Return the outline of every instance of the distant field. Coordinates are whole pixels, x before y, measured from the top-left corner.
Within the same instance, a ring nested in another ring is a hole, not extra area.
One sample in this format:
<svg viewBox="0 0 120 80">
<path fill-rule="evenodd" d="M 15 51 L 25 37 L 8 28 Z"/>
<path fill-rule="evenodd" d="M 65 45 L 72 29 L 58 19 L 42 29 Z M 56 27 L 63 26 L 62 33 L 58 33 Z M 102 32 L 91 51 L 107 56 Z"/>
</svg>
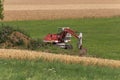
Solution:
<svg viewBox="0 0 120 80">
<path fill-rule="evenodd" d="M 5 4 L 19 4 L 17 5 L 26 4 L 116 4 L 120 3 L 120 0 L 51 0 L 53 1 L 49 0 L 5 0 Z"/>
<path fill-rule="evenodd" d="M 26 20 L 46 20 L 50 19 L 48 20 L 60 19 L 64 19 L 68 18 L 66 19 L 82 18 L 91 17 L 89 18 L 98 17 L 106 17 L 115 16 L 119 16 L 120 14 L 120 10 L 118 9 L 107 9 L 91 10 L 87 9 L 89 10 L 27 10 L 15 11 L 13 10 L 9 11 L 5 11 L 5 19 L 3 20 L 8 21 L 16 20 L 14 21 L 18 20 L 17 21 L 21 20 L 19 21 Z"/>
<path fill-rule="evenodd" d="M 120 60 L 120 48 L 119 50 L 120 44 L 119 42 L 120 38 L 120 32 L 119 34 L 120 26 L 120 22 L 119 24 L 120 18 L 118 17 L 114 18 L 97 18 L 75 19 L 57 20 L 50 20 L 32 21 L 20 21 L 4 22 L 8 25 L 10 25 L 18 27 L 25 30 L 25 31 L 29 33 L 31 37 L 35 39 L 38 38 L 43 39 L 44 36 L 49 33 L 56 33 L 58 27 L 65 27 L 65 26 L 69 27 L 78 32 L 83 32 L 83 46 L 87 48 L 88 50 L 88 56 L 92 56 L 102 58 L 115 59 Z M 63 52 L 68 54 L 72 54 L 73 55 L 78 54 L 77 51 L 78 50 L 76 46 L 77 42 L 77 40 L 73 38 L 71 44 L 75 45 L 74 46 L 74 49 L 72 51 L 66 50 L 61 50 L 54 48 L 50 48 L 50 51 L 51 49 L 53 53 L 63 53 Z"/>
<path fill-rule="evenodd" d="M 114 0 L 103 0 L 105 1 L 97 0 L 51 0 L 53 1 L 49 0 L 5 0 L 4 11 L 5 9 L 5 21 L 20 20 L 35 20 L 52 19 L 61 19 L 72 18 L 76 18 L 93 17 L 107 17 L 116 16 L 120 16 L 120 1 L 118 0 L 112 1 Z"/>
</svg>

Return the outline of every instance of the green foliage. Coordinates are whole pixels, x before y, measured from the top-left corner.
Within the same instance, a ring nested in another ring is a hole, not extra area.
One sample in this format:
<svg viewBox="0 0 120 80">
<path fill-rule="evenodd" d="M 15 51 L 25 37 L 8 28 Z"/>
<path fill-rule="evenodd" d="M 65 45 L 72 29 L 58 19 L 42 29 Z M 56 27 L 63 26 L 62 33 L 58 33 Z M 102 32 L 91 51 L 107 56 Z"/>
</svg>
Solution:
<svg viewBox="0 0 120 80">
<path fill-rule="evenodd" d="M 29 49 L 34 50 L 40 49 L 41 47 L 45 47 L 45 45 L 42 40 L 38 39 L 36 40 L 32 39 L 34 40 L 31 40 L 30 44 Z"/>
<path fill-rule="evenodd" d="M 0 43 L 2 43 L 6 41 L 7 39 L 8 41 L 8 36 L 15 30 L 11 27 L 7 26 L 2 26 L 0 29 Z"/>
<path fill-rule="evenodd" d="M 57 61 L 49 62 L 42 60 L 34 60 L 30 61 L 26 60 L 16 60 L 12 59 L 14 60 L 7 59 L 9 60 L 1 59 L 0 60 L 0 80 L 119 80 L 120 76 L 120 68 L 116 68 L 102 67 L 94 66 L 88 65 L 90 66 L 86 66 L 79 64 L 68 64 L 62 63 Z"/>
<path fill-rule="evenodd" d="M 3 6 L 4 0 L 0 0 L 0 19 L 3 20 L 4 18 L 4 12 L 3 14 L 4 7 Z"/>
<path fill-rule="evenodd" d="M 12 47 L 16 48 L 14 47 L 18 48 L 35 50 L 42 48 L 40 47 L 45 47 L 45 45 L 42 40 L 39 39 L 35 40 L 37 39 L 32 39 L 26 32 L 22 30 L 17 28 L 18 29 L 16 29 L 12 27 L 7 26 L 4 26 L 0 27 L 0 29 L 0 47 L 4 46 L 2 45 L 1 44 L 5 44 L 6 45 L 5 48 L 14 48 Z M 17 34 L 11 35 L 15 32 L 19 32 L 19 34 L 15 33 Z M 12 45 L 7 45 L 10 44 Z"/>
</svg>

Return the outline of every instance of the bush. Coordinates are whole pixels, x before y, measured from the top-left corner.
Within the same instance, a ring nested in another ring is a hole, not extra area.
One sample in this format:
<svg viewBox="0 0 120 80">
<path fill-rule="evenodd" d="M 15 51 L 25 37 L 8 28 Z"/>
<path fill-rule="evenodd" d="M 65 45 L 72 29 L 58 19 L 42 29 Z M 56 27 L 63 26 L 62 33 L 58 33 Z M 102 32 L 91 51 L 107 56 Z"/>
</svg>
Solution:
<svg viewBox="0 0 120 80">
<path fill-rule="evenodd" d="M 0 43 L 4 43 L 7 39 L 8 41 L 8 35 L 9 35 L 15 30 L 11 27 L 7 26 L 2 26 L 0 30 Z"/>
<path fill-rule="evenodd" d="M 34 40 L 32 39 L 30 43 L 29 49 L 35 50 L 45 46 L 45 45 L 41 39 Z"/>
<path fill-rule="evenodd" d="M 41 48 L 39 47 L 44 47 L 45 45 L 41 39 L 39 39 L 35 40 L 30 37 L 26 32 L 22 30 L 17 28 L 17 29 L 12 28 L 14 27 L 6 26 L 2 26 L 0 29 L 0 47 L 2 47 L 4 45 L 3 49 L 4 48 L 14 48 L 12 47 L 17 48 L 28 49 L 35 50 Z"/>
</svg>

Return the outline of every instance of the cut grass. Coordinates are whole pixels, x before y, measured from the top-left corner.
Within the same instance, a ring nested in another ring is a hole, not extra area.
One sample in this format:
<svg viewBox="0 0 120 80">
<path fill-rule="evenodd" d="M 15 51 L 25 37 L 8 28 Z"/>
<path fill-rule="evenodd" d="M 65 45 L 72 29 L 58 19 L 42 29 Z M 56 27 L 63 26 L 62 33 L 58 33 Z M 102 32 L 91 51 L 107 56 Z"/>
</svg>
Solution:
<svg viewBox="0 0 120 80">
<path fill-rule="evenodd" d="M 57 20 L 49 20 L 31 21 L 19 21 L 5 22 L 6 25 L 10 25 L 16 27 L 20 27 L 18 28 L 23 29 L 30 34 L 31 37 L 36 39 L 38 38 L 43 39 L 44 36 L 49 33 L 57 33 L 57 28 L 60 27 L 69 27 L 78 32 L 83 32 L 83 46 L 87 48 L 88 50 L 88 55 L 97 57 L 113 59 L 120 59 L 120 41 L 119 43 L 120 37 L 120 32 L 119 34 L 120 26 L 120 17 L 115 17 L 111 18 L 93 18 L 79 19 L 75 19 Z M 74 49 L 69 51 L 61 49 L 53 48 L 48 48 L 50 52 L 59 53 L 64 52 L 70 54 L 70 53 L 74 54 L 78 54 L 77 51 L 78 51 L 76 46 L 77 42 L 77 40 L 73 38 L 71 43 L 74 45 Z"/>
<path fill-rule="evenodd" d="M 31 60 L 33 61 L 27 60 L 20 60 L 10 59 L 6 60 L 4 59 L 0 59 L 0 80 L 119 80 L 120 76 L 120 68 L 112 68 L 106 67 L 90 66 L 84 66 L 80 64 L 66 64 L 59 62 L 55 61 L 51 62 L 44 61 L 40 59 L 41 60 Z"/>
</svg>

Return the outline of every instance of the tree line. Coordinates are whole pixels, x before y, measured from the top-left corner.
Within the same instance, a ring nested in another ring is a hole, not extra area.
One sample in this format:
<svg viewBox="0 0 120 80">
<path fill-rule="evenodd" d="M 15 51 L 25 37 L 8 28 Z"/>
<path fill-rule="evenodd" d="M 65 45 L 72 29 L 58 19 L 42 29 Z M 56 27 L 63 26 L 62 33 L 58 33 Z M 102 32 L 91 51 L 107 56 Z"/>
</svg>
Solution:
<svg viewBox="0 0 120 80">
<path fill-rule="evenodd" d="M 4 8 L 3 3 L 4 5 L 4 0 L 0 0 L 0 20 L 2 21 L 4 18 Z"/>
</svg>

